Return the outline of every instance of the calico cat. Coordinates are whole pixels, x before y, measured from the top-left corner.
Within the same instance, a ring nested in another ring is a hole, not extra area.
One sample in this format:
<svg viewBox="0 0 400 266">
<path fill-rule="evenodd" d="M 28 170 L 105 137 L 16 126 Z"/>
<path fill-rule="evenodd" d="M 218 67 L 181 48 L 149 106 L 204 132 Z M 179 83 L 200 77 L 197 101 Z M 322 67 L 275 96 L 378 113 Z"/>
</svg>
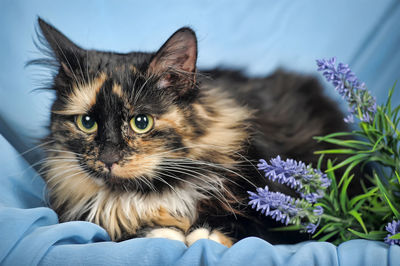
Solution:
<svg viewBox="0 0 400 266">
<path fill-rule="evenodd" d="M 199 239 L 208 238 L 228 246 L 237 240 L 250 235 L 259 236 L 274 243 L 303 240 L 304 236 L 289 240 L 287 233 L 277 235 L 267 230 L 275 223 L 247 207 L 247 191 L 264 186 L 268 183 L 255 167 L 257 160 L 278 155 L 315 163 L 317 158 L 312 151 L 328 148 L 312 140 L 312 136 L 323 135 L 345 129 L 341 114 L 336 105 L 324 96 L 320 87 L 314 79 L 281 71 L 264 78 L 247 78 L 241 72 L 215 69 L 201 73 L 196 69 L 197 43 L 195 33 L 189 28 L 180 28 L 154 53 L 133 52 L 125 54 L 82 49 L 52 26 L 39 18 L 38 22 L 42 33 L 39 38 L 52 59 L 35 60 L 31 63 L 45 64 L 55 67 L 55 75 L 50 88 L 55 91 L 56 97 L 51 109 L 50 133 L 44 141 L 46 156 L 44 176 L 49 193 L 51 206 L 58 213 L 60 221 L 84 220 L 98 224 L 108 232 L 112 240 L 118 241 L 135 237 L 163 237 L 183 241 L 189 246 Z M 267 184 L 277 190 L 285 189 L 272 184 Z"/>
</svg>

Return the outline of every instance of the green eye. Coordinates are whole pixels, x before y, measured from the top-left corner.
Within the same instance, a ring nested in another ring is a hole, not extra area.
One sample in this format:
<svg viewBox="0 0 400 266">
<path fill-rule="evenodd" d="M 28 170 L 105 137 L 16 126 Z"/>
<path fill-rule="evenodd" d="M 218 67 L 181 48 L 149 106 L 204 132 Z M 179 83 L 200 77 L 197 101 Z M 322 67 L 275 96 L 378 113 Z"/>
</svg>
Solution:
<svg viewBox="0 0 400 266">
<path fill-rule="evenodd" d="M 86 114 L 84 115 L 78 115 L 76 118 L 76 123 L 79 129 L 86 133 L 92 133 L 96 131 L 97 129 L 97 123 L 94 119 L 94 118 Z"/>
<path fill-rule="evenodd" d="M 154 122 L 154 120 L 152 116 L 147 114 L 138 114 L 131 119 L 130 124 L 131 128 L 137 133 L 139 134 L 146 133 L 152 129 Z"/>
</svg>

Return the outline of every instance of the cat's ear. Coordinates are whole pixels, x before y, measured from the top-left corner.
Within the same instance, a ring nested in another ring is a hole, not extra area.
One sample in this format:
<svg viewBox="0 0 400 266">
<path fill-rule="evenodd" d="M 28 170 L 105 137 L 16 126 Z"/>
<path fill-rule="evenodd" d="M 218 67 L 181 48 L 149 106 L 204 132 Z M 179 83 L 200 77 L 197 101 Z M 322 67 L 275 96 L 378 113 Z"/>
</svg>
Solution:
<svg viewBox="0 0 400 266">
<path fill-rule="evenodd" d="M 60 69 L 68 76 L 71 78 L 77 78 L 76 76 L 77 70 L 80 66 L 80 62 L 83 49 L 82 49 L 75 44 L 53 26 L 49 24 L 39 17 L 38 22 L 41 32 L 53 54 L 61 67 Z"/>
<path fill-rule="evenodd" d="M 189 28 L 185 27 L 176 31 L 162 46 L 153 57 L 149 66 L 149 72 L 152 74 L 160 75 L 161 77 L 159 84 L 160 87 L 173 87 L 179 90 L 179 94 L 182 95 L 195 85 L 195 78 L 197 54 L 197 39 L 194 31 Z"/>
</svg>

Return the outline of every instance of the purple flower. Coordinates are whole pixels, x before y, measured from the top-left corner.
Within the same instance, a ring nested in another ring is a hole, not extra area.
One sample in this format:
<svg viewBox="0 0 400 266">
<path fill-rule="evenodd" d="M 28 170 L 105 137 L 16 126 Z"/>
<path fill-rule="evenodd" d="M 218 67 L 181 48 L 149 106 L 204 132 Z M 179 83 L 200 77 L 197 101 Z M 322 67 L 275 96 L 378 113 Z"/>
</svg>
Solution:
<svg viewBox="0 0 400 266">
<path fill-rule="evenodd" d="M 400 245 L 400 239 L 390 239 L 390 237 L 399 233 L 400 233 L 400 221 L 391 221 L 393 222 L 389 223 L 388 224 L 385 228 L 389 233 L 385 239 L 384 239 L 387 244 L 391 245 L 396 244 Z"/>
<path fill-rule="evenodd" d="M 279 221 L 287 225 L 291 220 L 292 218 L 296 217 L 301 210 L 300 204 L 300 200 L 295 200 L 289 196 L 279 192 L 270 192 L 268 186 L 266 186 L 265 189 L 261 188 L 257 188 L 257 193 L 252 192 L 248 191 L 250 198 L 249 204 L 254 208 L 267 216 L 270 216 L 277 221 Z"/>
<path fill-rule="evenodd" d="M 270 217 L 287 225 L 288 223 L 298 224 L 306 218 L 309 223 L 307 228 L 303 223 L 305 231 L 313 233 L 316 229 L 319 223 L 315 225 L 315 222 L 320 220 L 320 216 L 323 215 L 323 208 L 319 206 L 314 207 L 313 204 L 319 199 L 323 197 L 326 188 L 331 185 L 331 180 L 323 173 L 320 170 L 314 169 L 310 166 L 306 166 L 303 162 L 290 159 L 282 160 L 278 155 L 276 158 L 272 158 L 269 163 L 262 159 L 258 165 L 258 169 L 265 172 L 265 177 L 274 182 L 281 183 L 294 189 L 299 194 L 299 198 L 292 197 L 282 193 L 269 191 L 268 185 L 264 188 L 257 188 L 256 193 L 248 191 L 250 201 L 248 204 L 258 211 Z"/>
<path fill-rule="evenodd" d="M 318 226 L 318 224 L 309 223 L 306 227 L 305 229 L 307 233 L 314 234 L 314 233 L 316 230 Z"/>
<path fill-rule="evenodd" d="M 320 216 L 324 213 L 324 211 L 322 207 L 320 206 L 316 206 L 314 210 L 313 211 L 315 215 Z"/>
<path fill-rule="evenodd" d="M 334 57 L 330 59 L 322 59 L 316 60 L 318 68 L 318 71 L 323 71 L 322 75 L 326 78 L 326 80 L 334 85 L 339 94 L 348 102 L 350 109 L 350 115 L 343 120 L 347 123 L 354 123 L 354 115 L 358 117 L 361 121 L 369 123 L 372 122 L 376 112 L 376 99 L 370 95 L 369 91 L 365 89 L 365 84 L 360 82 L 356 76 L 351 70 L 347 64 L 339 63 L 336 68 L 336 58 Z"/>
<path fill-rule="evenodd" d="M 310 222 L 305 228 L 305 230 L 307 233 L 314 234 L 320 223 L 321 219 L 318 219 L 318 222 L 315 224 Z"/>
<path fill-rule="evenodd" d="M 270 165 L 265 160 L 261 159 L 259 164 L 257 165 L 259 170 L 263 170 L 265 173 L 265 177 L 270 179 L 272 181 L 284 184 L 294 189 L 299 190 L 302 186 L 301 181 L 296 178 L 298 176 L 307 176 L 307 170 L 305 164 L 300 161 L 300 163 L 292 159 L 288 159 L 285 161 L 281 160 L 280 156 L 277 157 L 270 160 Z"/>
<path fill-rule="evenodd" d="M 270 165 L 265 160 L 261 159 L 258 165 L 258 169 L 265 172 L 265 177 L 271 180 L 271 181 L 286 185 L 295 190 L 299 193 L 301 197 L 311 203 L 315 203 L 318 199 L 323 197 L 325 189 L 330 186 L 331 181 L 327 176 L 320 171 L 307 166 L 303 162 L 290 159 L 283 160 L 278 156 L 270 160 Z"/>
<path fill-rule="evenodd" d="M 349 115 L 344 118 L 344 122 L 349 123 L 354 123 L 354 115 L 351 114 Z"/>
<path fill-rule="evenodd" d="M 308 202 L 312 203 L 316 203 L 318 199 L 322 198 L 324 194 L 323 190 L 318 192 L 312 192 L 314 193 L 305 194 L 301 193 L 301 197 L 308 201 Z"/>
</svg>

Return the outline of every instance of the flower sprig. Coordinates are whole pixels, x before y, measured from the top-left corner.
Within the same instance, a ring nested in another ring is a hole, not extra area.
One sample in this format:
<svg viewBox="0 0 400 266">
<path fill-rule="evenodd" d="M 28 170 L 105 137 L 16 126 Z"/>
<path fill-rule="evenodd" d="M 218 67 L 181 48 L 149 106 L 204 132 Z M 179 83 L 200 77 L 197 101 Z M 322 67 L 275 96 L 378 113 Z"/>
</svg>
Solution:
<svg viewBox="0 0 400 266">
<path fill-rule="evenodd" d="M 248 191 L 250 198 L 249 204 L 258 211 L 286 225 L 290 224 L 303 225 L 303 230 L 309 233 L 314 233 L 319 224 L 321 215 L 323 215 L 323 207 L 314 204 L 318 199 L 323 197 L 325 189 L 330 186 L 330 180 L 321 171 L 314 169 L 310 166 L 306 166 L 303 162 L 299 162 L 292 159 L 283 160 L 278 156 L 275 158 L 271 159 L 269 165 L 265 160 L 261 159 L 257 169 L 264 171 L 266 178 L 278 183 L 283 184 L 291 188 L 299 194 L 299 198 L 295 198 L 280 192 L 275 192 L 269 191 L 269 187 L 262 188 L 258 188 L 256 193 Z"/>
<path fill-rule="evenodd" d="M 366 90 L 365 83 L 361 83 L 356 76 L 351 70 L 347 64 L 339 63 L 336 67 L 336 58 L 334 57 L 330 59 L 323 59 L 317 60 L 318 71 L 323 71 L 323 75 L 327 81 L 333 84 L 338 92 L 348 103 L 350 114 L 343 120 L 347 123 L 354 123 L 354 116 L 358 117 L 361 121 L 369 123 L 372 122 L 375 115 L 377 106 L 375 97 L 371 96 L 368 90 Z"/>
</svg>

